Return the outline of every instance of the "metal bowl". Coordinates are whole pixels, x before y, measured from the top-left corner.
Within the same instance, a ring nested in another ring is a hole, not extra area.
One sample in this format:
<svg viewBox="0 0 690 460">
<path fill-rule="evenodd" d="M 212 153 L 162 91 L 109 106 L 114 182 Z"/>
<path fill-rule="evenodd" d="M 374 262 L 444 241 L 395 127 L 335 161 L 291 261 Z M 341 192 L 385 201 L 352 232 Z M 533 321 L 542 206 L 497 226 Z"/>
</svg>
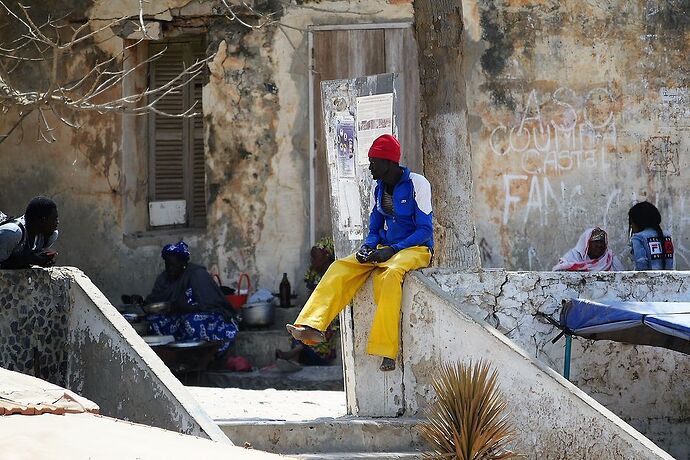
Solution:
<svg viewBox="0 0 690 460">
<path fill-rule="evenodd" d="M 253 303 L 248 303 L 243 305 L 241 310 L 242 312 L 242 323 L 248 326 L 268 326 L 272 324 L 274 320 L 275 308 L 272 302 L 257 302 Z"/>
<path fill-rule="evenodd" d="M 171 310 L 171 302 L 157 302 L 146 305 L 143 305 L 142 308 L 146 314 L 160 314 L 165 313 Z"/>
</svg>

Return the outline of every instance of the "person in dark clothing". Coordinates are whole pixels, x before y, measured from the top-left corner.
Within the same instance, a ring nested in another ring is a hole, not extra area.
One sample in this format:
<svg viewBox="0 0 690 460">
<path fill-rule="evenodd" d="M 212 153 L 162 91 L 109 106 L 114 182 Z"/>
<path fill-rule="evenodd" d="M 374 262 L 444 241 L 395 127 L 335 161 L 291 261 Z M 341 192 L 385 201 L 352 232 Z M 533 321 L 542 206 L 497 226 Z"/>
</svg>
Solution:
<svg viewBox="0 0 690 460">
<path fill-rule="evenodd" d="M 48 250 L 58 238 L 57 228 L 59 223 L 57 206 L 55 202 L 48 198 L 39 196 L 32 199 L 29 203 L 24 214 L 20 217 L 0 219 L 0 268 L 9 269 L 27 268 L 33 265 L 45 267 L 54 265 L 56 253 Z"/>
<path fill-rule="evenodd" d="M 166 245 L 161 254 L 165 264 L 165 270 L 157 277 L 152 291 L 145 299 L 145 304 L 168 302 L 171 306 L 171 311 L 164 314 L 154 314 L 146 316 L 150 323 L 150 332 L 159 335 L 172 335 L 179 342 L 222 340 L 223 344 L 217 354 L 223 355 L 232 345 L 238 330 L 233 314 L 220 288 L 203 266 L 189 262 L 190 254 L 187 244 L 181 241 L 179 243 Z"/>
</svg>

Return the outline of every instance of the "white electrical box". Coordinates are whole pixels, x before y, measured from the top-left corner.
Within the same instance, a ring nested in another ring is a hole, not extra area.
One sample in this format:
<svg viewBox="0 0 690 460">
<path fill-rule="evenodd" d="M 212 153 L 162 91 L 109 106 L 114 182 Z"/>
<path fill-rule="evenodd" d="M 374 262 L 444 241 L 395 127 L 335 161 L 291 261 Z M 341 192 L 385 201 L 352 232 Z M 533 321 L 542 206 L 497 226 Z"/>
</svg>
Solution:
<svg viewBox="0 0 690 460">
<path fill-rule="evenodd" d="M 167 201 L 155 201 L 149 202 L 149 213 L 150 227 L 177 225 L 186 224 L 186 200 L 169 200 Z"/>
</svg>

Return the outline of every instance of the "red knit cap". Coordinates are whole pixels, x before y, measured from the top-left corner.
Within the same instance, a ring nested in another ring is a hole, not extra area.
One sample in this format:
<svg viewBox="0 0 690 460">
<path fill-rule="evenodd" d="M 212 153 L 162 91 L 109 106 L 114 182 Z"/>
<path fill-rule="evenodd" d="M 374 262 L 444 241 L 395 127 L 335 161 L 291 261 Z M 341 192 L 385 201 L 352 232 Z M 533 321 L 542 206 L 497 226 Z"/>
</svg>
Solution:
<svg viewBox="0 0 690 460">
<path fill-rule="evenodd" d="M 378 137 L 373 143 L 368 152 L 368 158 L 379 158 L 393 161 L 399 163 L 401 155 L 400 145 L 397 139 L 393 135 L 385 134 Z"/>
</svg>

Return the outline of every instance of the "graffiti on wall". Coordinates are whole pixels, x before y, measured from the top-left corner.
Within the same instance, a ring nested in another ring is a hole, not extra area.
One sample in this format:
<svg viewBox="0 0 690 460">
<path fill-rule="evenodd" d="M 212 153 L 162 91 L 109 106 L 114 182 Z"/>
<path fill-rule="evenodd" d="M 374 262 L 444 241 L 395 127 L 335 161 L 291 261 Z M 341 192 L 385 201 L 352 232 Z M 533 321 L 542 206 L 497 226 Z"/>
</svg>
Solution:
<svg viewBox="0 0 690 460">
<path fill-rule="evenodd" d="M 609 156 L 617 152 L 617 129 L 614 117 L 616 102 L 608 88 L 594 88 L 584 93 L 578 93 L 571 89 L 562 87 L 551 93 L 539 93 L 533 89 L 527 94 L 524 108 L 515 115 L 511 124 L 499 123 L 490 130 L 489 145 L 493 156 L 501 165 L 504 197 L 503 208 L 503 223 L 507 224 L 513 215 L 521 209 L 523 224 L 531 220 L 546 226 L 551 218 L 563 218 L 584 211 L 578 203 L 583 190 L 581 185 L 566 181 L 565 177 L 576 171 L 580 174 L 605 172 L 610 169 Z"/>
<path fill-rule="evenodd" d="M 646 141 L 644 146 L 643 153 L 647 169 L 652 173 L 659 173 L 665 175 L 680 175 L 679 162 L 679 140 L 672 140 L 670 136 L 653 136 Z"/>
</svg>

